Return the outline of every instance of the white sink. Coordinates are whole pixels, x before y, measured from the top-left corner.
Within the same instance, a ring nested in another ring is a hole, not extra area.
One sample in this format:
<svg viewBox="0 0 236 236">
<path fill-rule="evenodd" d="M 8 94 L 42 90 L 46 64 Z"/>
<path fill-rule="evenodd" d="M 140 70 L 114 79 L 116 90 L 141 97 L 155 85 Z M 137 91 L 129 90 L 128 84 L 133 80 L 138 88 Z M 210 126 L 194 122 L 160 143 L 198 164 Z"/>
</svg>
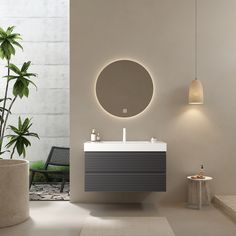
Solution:
<svg viewBox="0 0 236 236">
<path fill-rule="evenodd" d="M 148 141 L 128 141 L 124 142 L 120 141 L 102 141 L 100 142 L 85 142 L 84 145 L 84 151 L 87 152 L 94 152 L 98 151 L 103 152 L 149 152 L 166 152 L 167 148 L 167 144 L 164 142 L 158 141 L 153 143 Z"/>
</svg>

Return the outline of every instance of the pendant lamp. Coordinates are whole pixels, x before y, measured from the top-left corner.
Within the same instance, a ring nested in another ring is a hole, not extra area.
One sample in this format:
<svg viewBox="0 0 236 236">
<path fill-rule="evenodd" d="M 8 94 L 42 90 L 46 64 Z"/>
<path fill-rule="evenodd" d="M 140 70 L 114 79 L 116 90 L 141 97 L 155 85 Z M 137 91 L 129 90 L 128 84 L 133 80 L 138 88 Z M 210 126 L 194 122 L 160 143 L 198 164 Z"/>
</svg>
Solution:
<svg viewBox="0 0 236 236">
<path fill-rule="evenodd" d="M 189 87 L 189 104 L 203 104 L 204 100 L 203 87 L 201 82 L 197 77 L 197 0 L 195 0 L 195 78 L 191 83 Z"/>
</svg>

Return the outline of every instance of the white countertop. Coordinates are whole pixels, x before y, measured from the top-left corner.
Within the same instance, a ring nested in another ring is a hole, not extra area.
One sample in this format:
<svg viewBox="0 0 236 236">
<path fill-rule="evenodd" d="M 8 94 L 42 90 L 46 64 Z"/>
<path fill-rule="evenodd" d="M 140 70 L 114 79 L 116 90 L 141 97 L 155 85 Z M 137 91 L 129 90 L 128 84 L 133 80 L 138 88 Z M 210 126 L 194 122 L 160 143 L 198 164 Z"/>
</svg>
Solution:
<svg viewBox="0 0 236 236">
<path fill-rule="evenodd" d="M 153 143 L 149 141 L 125 141 L 127 142 L 119 141 L 101 141 L 99 142 L 85 142 L 84 145 L 84 151 L 87 152 L 94 152 L 98 151 L 103 152 L 150 152 L 166 152 L 167 150 L 167 144 L 164 142 L 158 141 Z"/>
</svg>

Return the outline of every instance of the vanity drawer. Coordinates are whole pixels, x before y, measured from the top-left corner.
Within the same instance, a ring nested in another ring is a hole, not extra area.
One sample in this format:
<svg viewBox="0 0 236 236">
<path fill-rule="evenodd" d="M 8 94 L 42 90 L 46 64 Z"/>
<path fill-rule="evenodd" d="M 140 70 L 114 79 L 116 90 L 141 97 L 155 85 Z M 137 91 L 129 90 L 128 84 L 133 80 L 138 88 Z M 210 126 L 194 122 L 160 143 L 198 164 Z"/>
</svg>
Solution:
<svg viewBox="0 0 236 236">
<path fill-rule="evenodd" d="M 90 173 L 89 175 L 88 172 L 85 176 L 85 191 L 89 191 L 112 192 L 132 192 L 161 191 L 166 191 L 166 174 L 148 174 L 150 173 L 144 174 L 130 174 L 126 173 L 118 174 L 120 173 L 114 174 L 103 174 L 105 173 L 100 174 L 96 173 L 97 174 Z"/>
<path fill-rule="evenodd" d="M 164 173 L 166 170 L 166 152 L 85 152 L 85 169 L 86 173 Z"/>
</svg>

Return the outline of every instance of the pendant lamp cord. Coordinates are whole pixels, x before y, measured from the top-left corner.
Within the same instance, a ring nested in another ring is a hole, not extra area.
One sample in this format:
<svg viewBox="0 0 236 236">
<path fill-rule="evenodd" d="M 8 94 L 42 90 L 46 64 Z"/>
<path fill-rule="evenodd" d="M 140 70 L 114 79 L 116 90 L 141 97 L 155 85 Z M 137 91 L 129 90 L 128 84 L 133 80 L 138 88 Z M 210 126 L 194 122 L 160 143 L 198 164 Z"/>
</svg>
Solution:
<svg viewBox="0 0 236 236">
<path fill-rule="evenodd" d="M 195 0 L 195 79 L 197 79 L 197 59 L 198 59 L 197 55 L 198 57 L 197 52 L 197 45 L 198 47 L 197 42 L 197 25 L 198 27 L 197 22 L 197 12 L 198 14 L 197 9 L 197 0 Z"/>
</svg>

